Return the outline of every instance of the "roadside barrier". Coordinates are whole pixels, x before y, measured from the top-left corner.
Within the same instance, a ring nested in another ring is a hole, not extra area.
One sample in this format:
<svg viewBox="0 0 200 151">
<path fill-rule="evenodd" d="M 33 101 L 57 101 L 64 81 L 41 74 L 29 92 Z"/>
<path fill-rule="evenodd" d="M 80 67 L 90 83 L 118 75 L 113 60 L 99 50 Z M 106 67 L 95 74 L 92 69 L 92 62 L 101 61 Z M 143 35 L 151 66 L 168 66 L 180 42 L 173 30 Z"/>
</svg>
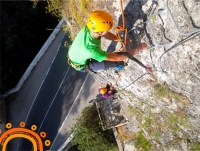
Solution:
<svg viewBox="0 0 200 151">
<path fill-rule="evenodd" d="M 6 94 L 1 95 L 2 98 L 3 96 L 3 98 L 15 92 L 19 91 L 23 84 L 26 80 L 30 74 L 32 70 L 36 65 L 37 63 L 49 47 L 52 42 L 61 29 L 61 28 L 65 21 L 66 20 L 62 19 L 61 20 L 51 34 L 40 50 L 31 63 L 21 78 L 17 84 L 15 88 L 12 89 L 5 93 Z"/>
</svg>

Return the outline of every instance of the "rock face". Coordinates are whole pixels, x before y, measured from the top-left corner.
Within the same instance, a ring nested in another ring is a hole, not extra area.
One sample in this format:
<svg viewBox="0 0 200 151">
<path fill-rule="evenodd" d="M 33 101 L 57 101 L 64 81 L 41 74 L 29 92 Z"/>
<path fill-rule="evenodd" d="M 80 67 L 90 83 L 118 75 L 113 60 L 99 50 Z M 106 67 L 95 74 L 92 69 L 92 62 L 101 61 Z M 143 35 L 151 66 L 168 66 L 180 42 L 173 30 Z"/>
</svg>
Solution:
<svg viewBox="0 0 200 151">
<path fill-rule="evenodd" d="M 137 1 L 132 0 L 123 2 L 125 21 L 126 26 L 129 30 L 128 37 L 133 40 L 131 45 L 127 46 L 127 50 L 135 48 L 140 41 L 145 41 L 149 46 L 148 50 L 134 56 L 148 66 L 153 67 L 153 74 L 147 74 L 144 68 L 129 59 L 128 64 L 122 72 L 120 77 L 117 81 L 118 75 L 113 70 L 101 71 L 101 75 L 105 81 L 109 80 L 113 84 L 117 82 L 117 86 L 119 90 L 119 97 L 121 98 L 125 114 L 129 120 L 128 129 L 137 134 L 141 131 L 146 140 L 150 142 L 151 146 L 147 146 L 153 150 L 182 150 L 186 151 L 191 150 L 200 149 L 200 31 L 196 32 L 200 27 L 200 2 L 192 0 L 180 0 L 170 1 L 156 0 L 158 1 L 145 0 Z M 121 45 L 103 40 L 102 48 L 105 50 L 111 51 L 115 49 L 118 50 Z M 119 21 L 115 26 L 121 25 L 120 8 L 118 2 L 114 2 L 113 6 L 116 9 L 114 19 Z M 122 140 L 125 145 L 126 151 L 131 150 L 130 144 L 137 146 L 137 137 L 130 141 Z M 131 30 L 133 26 L 142 27 L 135 30 Z M 151 15 L 161 10 L 159 14 Z M 147 22 L 138 26 L 140 22 Z M 143 148 L 144 146 L 139 145 L 138 147 Z"/>
</svg>

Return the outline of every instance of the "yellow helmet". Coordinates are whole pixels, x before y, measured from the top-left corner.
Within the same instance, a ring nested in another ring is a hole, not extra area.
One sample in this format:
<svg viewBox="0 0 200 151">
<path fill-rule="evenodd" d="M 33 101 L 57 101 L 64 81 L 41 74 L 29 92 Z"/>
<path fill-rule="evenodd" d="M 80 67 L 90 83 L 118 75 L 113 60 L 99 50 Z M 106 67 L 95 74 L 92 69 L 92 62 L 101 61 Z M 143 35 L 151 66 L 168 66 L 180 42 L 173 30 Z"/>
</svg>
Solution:
<svg viewBox="0 0 200 151">
<path fill-rule="evenodd" d="M 113 20 L 110 14 L 104 11 L 98 10 L 100 11 L 95 11 L 91 13 L 88 19 L 87 26 L 89 29 L 90 30 L 93 32 L 99 32 L 106 31 L 110 30 L 113 26 Z"/>
<path fill-rule="evenodd" d="M 100 91 L 101 94 L 105 94 L 107 92 L 107 88 L 101 88 Z"/>
</svg>

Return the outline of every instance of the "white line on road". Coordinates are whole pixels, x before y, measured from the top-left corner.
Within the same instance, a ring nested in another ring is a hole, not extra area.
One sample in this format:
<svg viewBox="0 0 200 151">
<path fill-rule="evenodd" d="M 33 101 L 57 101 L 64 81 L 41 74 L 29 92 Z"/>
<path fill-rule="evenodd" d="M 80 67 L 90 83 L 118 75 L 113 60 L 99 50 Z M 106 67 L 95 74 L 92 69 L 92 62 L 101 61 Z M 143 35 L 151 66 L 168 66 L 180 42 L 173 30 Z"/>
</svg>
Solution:
<svg viewBox="0 0 200 151">
<path fill-rule="evenodd" d="M 64 31 L 64 34 L 62 38 L 63 39 L 66 33 Z"/>
<path fill-rule="evenodd" d="M 50 69 L 50 68 L 49 68 L 46 74 L 47 76 L 49 71 Z"/>
<path fill-rule="evenodd" d="M 74 137 L 74 133 L 72 133 L 68 138 L 61 146 L 57 151 L 63 151 L 63 150 L 73 138 Z"/>
<path fill-rule="evenodd" d="M 54 61 L 55 57 L 54 58 L 52 61 L 52 63 L 46 74 L 46 75 L 41 84 L 39 88 L 33 101 L 30 108 L 26 117 L 25 122 L 26 123 L 29 116 L 30 112 L 32 109 L 34 103 L 38 95 L 38 93 L 39 93 L 42 86 L 45 80 L 50 68 L 51 68 L 52 65 Z M 61 45 L 61 43 L 60 43 L 57 49 L 57 51 L 55 55 L 56 56 Z M 17 146 L 17 151 L 18 151 L 19 146 L 21 139 L 21 137 Z M 64 35 L 65 35 L 65 34 L 64 33 Z M 63 35 L 63 37 L 64 37 L 64 36 Z"/>
<path fill-rule="evenodd" d="M 35 101 L 40 90 L 44 82 L 44 80 L 43 80 L 39 88 L 33 101 L 30 108 L 26 118 L 25 120 L 25 124 L 27 120 L 33 105 Z M 17 146 L 17 151 L 18 151 L 19 146 L 21 139 L 20 137 L 20 139 Z"/>
<path fill-rule="evenodd" d="M 40 131 L 41 127 L 42 126 L 45 119 L 49 111 L 49 110 L 51 107 L 60 89 L 65 79 L 67 74 L 68 74 L 70 67 L 70 65 L 60 85 L 51 103 L 46 113 L 40 126 L 37 133 Z"/>
<path fill-rule="evenodd" d="M 44 81 L 46 78 L 46 76 L 45 76 L 44 80 L 43 80 L 37 93 L 31 106 L 31 108 L 30 108 L 27 116 L 25 122 L 25 124 L 27 120 L 33 105 L 38 94 L 40 90 L 42 85 L 43 85 Z M 47 75 L 49 71 L 50 67 L 51 69 L 52 63 L 47 72 L 47 74 L 45 75 Z M 61 45 L 61 43 L 60 43 L 57 50 L 59 50 L 59 49 Z M 56 52 L 55 56 L 58 54 Z M 54 60 L 55 59 L 53 59 L 52 64 Z M 54 57 L 54 58 L 55 58 L 56 57 Z"/>
<path fill-rule="evenodd" d="M 59 133 L 63 127 L 72 109 L 74 105 L 77 100 L 80 93 L 88 77 L 89 73 L 88 73 L 79 91 L 79 92 L 76 97 L 74 102 L 73 102 L 72 106 L 69 111 L 66 117 L 59 130 L 56 136 L 53 141 L 51 146 L 50 149 L 50 151 L 53 145 L 54 145 L 55 141 L 57 138 Z"/>
<path fill-rule="evenodd" d="M 57 51 L 52 61 L 52 64 L 54 62 L 55 58 L 57 55 L 59 48 L 60 50 L 61 42 L 58 47 Z M 50 66 L 50 68 L 51 68 L 51 67 Z"/>
</svg>

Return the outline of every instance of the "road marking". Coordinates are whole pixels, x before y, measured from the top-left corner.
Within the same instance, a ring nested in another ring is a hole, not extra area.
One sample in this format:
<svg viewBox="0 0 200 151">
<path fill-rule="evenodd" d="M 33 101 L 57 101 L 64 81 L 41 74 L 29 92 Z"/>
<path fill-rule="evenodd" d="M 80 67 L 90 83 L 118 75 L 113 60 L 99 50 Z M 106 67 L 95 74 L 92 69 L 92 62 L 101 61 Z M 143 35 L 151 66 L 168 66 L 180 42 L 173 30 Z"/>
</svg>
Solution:
<svg viewBox="0 0 200 151">
<path fill-rule="evenodd" d="M 61 43 L 60 43 L 56 53 L 52 61 L 52 64 L 54 62 L 55 58 L 57 55 L 59 48 L 60 50 Z"/>
<path fill-rule="evenodd" d="M 57 151 L 63 151 L 63 150 L 73 138 L 74 137 L 74 133 L 73 132 L 61 146 Z"/>
<path fill-rule="evenodd" d="M 70 65 L 60 85 L 51 103 L 46 113 L 40 126 L 37 133 L 40 131 L 41 127 L 42 126 L 45 119 L 54 101 L 63 83 L 69 71 L 70 67 Z"/>
<path fill-rule="evenodd" d="M 50 68 L 51 68 L 52 65 L 54 61 L 55 57 L 54 58 L 50 67 L 47 72 L 45 77 L 42 82 L 39 88 L 33 101 L 27 115 L 26 120 L 25 118 L 25 123 L 26 123 L 31 110 L 32 110 L 33 105 L 35 101 L 42 86 L 45 80 Z M 57 51 L 55 55 L 56 56 L 61 45 L 61 43 L 60 43 L 57 49 Z M 18 151 L 19 146 L 21 139 L 21 137 L 17 146 L 17 151 Z M 65 35 L 65 34 L 64 33 L 64 35 Z M 64 36 L 63 35 L 63 37 L 64 37 Z"/>
<path fill-rule="evenodd" d="M 49 67 L 48 70 L 46 74 L 46 77 L 50 69 Z"/>
<path fill-rule="evenodd" d="M 27 116 L 25 120 L 25 124 L 26 123 L 31 110 L 34 103 L 39 92 L 44 82 L 44 80 L 43 80 L 37 92 L 33 102 L 32 103 Z M 20 137 L 20 139 L 17 146 L 17 150 L 18 150 L 21 139 Z"/>
<path fill-rule="evenodd" d="M 74 106 L 75 102 L 76 102 L 81 91 L 88 77 L 89 73 L 88 73 L 79 91 L 79 92 L 76 97 L 74 102 L 73 102 L 72 106 L 69 111 L 66 117 L 59 130 L 51 145 L 50 149 L 50 151 L 53 145 L 54 145 L 55 141 L 57 138 L 59 133 L 63 127 L 65 122 L 67 119 L 71 111 Z"/>
<path fill-rule="evenodd" d="M 65 31 L 64 34 L 62 38 L 63 39 L 65 35 Z"/>
</svg>

